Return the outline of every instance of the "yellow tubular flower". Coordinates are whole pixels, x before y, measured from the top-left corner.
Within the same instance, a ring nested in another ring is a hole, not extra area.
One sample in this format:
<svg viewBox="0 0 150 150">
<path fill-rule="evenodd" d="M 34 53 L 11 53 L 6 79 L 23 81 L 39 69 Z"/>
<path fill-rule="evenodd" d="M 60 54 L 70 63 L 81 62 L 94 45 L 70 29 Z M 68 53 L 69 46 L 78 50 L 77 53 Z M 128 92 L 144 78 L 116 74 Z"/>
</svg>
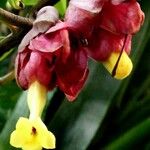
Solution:
<svg viewBox="0 0 150 150">
<path fill-rule="evenodd" d="M 10 140 L 10 144 L 15 147 L 20 148 L 22 148 L 24 150 L 42 150 L 42 147 L 48 149 L 54 149 L 55 147 L 55 137 L 51 132 L 47 130 L 47 128 L 44 124 L 40 118 L 38 118 L 34 120 L 30 120 L 26 118 L 21 117 L 18 121 L 16 125 L 16 130 L 12 132 Z"/>
<path fill-rule="evenodd" d="M 131 60 L 128 56 L 126 52 L 124 50 L 121 56 L 118 64 L 116 68 L 116 71 L 114 77 L 117 79 L 122 79 L 126 77 L 131 73 L 133 66 Z M 112 52 L 109 58 L 104 62 L 103 63 L 103 64 L 108 71 L 112 74 L 114 68 L 116 64 L 119 57 L 120 53 L 116 52 Z"/>
<path fill-rule="evenodd" d="M 38 117 L 41 116 L 42 113 L 45 105 L 46 103 L 47 94 L 47 90 L 44 86 L 39 83 L 40 82 L 34 81 L 36 82 L 33 82 L 30 86 L 28 90 L 27 100 L 30 112 L 30 119 L 33 119 Z"/>
<path fill-rule="evenodd" d="M 28 90 L 27 100 L 30 112 L 30 116 L 29 119 L 21 117 L 18 121 L 16 125 L 16 130 L 12 132 L 10 139 L 10 144 L 13 146 L 18 148 L 22 148 L 24 150 L 42 150 L 42 147 L 48 149 L 54 149 L 55 147 L 55 137 L 47 128 L 40 118 L 46 102 L 47 90 L 44 86 L 39 83 L 40 82 L 34 81 L 30 86 Z"/>
</svg>

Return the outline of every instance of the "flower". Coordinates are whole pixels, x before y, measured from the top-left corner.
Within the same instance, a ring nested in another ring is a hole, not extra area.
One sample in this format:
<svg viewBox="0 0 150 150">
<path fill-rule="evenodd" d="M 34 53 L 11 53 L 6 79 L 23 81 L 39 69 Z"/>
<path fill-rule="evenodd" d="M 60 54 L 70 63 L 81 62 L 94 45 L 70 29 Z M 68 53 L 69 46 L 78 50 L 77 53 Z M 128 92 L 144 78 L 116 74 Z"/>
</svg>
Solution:
<svg viewBox="0 0 150 150">
<path fill-rule="evenodd" d="M 51 10 L 50 11 L 47 6 L 46 8 L 42 8 L 33 25 L 33 28 L 27 34 L 22 41 L 19 47 L 19 51 L 16 60 L 16 76 L 18 84 L 24 89 L 28 89 L 31 84 L 35 81 L 37 81 L 46 87 L 47 90 L 51 90 L 57 86 L 62 90 L 70 101 L 74 100 L 80 91 L 84 84 L 88 74 L 87 63 L 87 55 L 85 51 L 79 49 L 71 48 L 70 35 L 67 29 L 66 24 L 56 19 L 51 19 L 51 25 L 49 22 L 45 27 L 45 20 L 43 21 L 42 15 L 46 16 L 45 15 L 46 11 L 49 11 L 57 18 Z M 44 13 L 41 13 L 43 9 Z M 41 25 L 41 20 L 43 24 Z"/>
<path fill-rule="evenodd" d="M 115 73 L 113 69 L 114 69 L 117 62 L 115 61 L 118 60 L 120 54 L 116 52 L 112 52 L 110 56 L 107 60 L 103 62 L 103 64 L 107 69 L 111 74 L 112 72 L 112 76 L 116 78 L 117 79 L 122 79 L 128 76 L 130 73 L 133 67 L 132 63 L 130 59 L 125 51 L 123 51 L 122 56 L 121 54 L 120 60 L 119 60 L 115 70 Z"/>
<path fill-rule="evenodd" d="M 12 132 L 10 140 L 10 144 L 15 147 L 20 148 L 22 148 L 24 150 L 42 150 L 42 147 L 48 149 L 54 149 L 55 147 L 55 138 L 53 134 L 47 130 L 47 128 L 41 120 L 40 118 L 35 118 L 37 119 L 31 120 L 26 118 L 20 117 L 16 125 L 16 130 Z"/>
<path fill-rule="evenodd" d="M 35 81 L 30 86 L 28 90 L 27 100 L 30 112 L 30 114 L 29 119 L 21 117 L 18 121 L 16 125 L 16 130 L 12 132 L 11 136 L 10 137 L 10 144 L 15 147 L 17 148 L 21 148 L 24 150 L 40 150 L 43 148 L 41 147 L 48 149 L 54 149 L 55 147 L 55 136 L 49 131 L 40 118 L 43 111 L 44 107 L 46 103 L 46 99 L 47 91 L 46 87 L 40 84 L 39 82 Z"/>
<path fill-rule="evenodd" d="M 47 91 L 46 87 L 41 84 L 37 81 L 36 81 L 34 82 L 30 85 L 30 86 L 28 90 L 27 99 L 28 106 L 30 111 L 30 115 L 29 118 L 33 120 L 39 117 L 41 117 L 41 115 L 45 106 L 47 97 Z"/>
<path fill-rule="evenodd" d="M 78 39 L 86 39 L 86 47 L 82 48 L 87 50 L 88 56 L 98 61 L 103 63 L 106 68 L 114 77 L 118 79 L 122 79 L 129 75 L 132 69 L 132 63 L 128 55 L 130 54 L 131 48 L 131 43 L 132 37 L 140 28 L 144 21 L 144 14 L 141 9 L 139 4 L 134 0 L 109 0 L 111 1 L 105 0 L 91 0 L 92 5 L 88 7 L 88 2 L 81 0 L 71 0 L 66 14 L 65 21 L 68 25 L 70 29 L 75 33 L 73 34 L 79 34 Z M 82 15 L 78 17 L 76 16 L 82 12 Z M 89 34 L 84 34 L 85 31 Z"/>
<path fill-rule="evenodd" d="M 130 73 L 132 69 L 132 63 L 128 55 L 130 53 L 131 47 L 131 40 L 132 36 L 130 35 L 124 36 L 126 35 L 120 34 L 122 35 L 116 35 L 110 32 L 99 28 L 100 29 L 96 29 L 95 32 L 97 34 L 97 38 L 96 38 L 94 33 L 89 40 L 89 45 L 87 49 L 89 56 L 98 61 L 102 62 L 102 63 L 105 67 L 112 75 L 114 77 L 118 79 L 122 79 L 128 76 Z M 117 62 L 118 60 L 118 64 Z"/>
</svg>

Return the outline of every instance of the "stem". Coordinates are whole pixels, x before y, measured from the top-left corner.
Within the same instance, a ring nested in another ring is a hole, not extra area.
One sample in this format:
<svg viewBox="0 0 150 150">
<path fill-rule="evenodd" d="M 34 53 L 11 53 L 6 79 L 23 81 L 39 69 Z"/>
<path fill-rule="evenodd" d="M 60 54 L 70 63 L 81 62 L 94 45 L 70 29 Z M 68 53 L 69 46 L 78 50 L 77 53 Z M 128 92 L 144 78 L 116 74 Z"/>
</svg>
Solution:
<svg viewBox="0 0 150 150">
<path fill-rule="evenodd" d="M 13 80 L 15 78 L 14 71 L 13 69 L 12 71 L 2 77 L 0 77 L 0 85 L 4 84 L 9 81 Z"/>
<path fill-rule="evenodd" d="M 5 10 L 1 8 L 0 9 L 0 19 L 1 21 L 6 23 L 9 24 L 14 25 L 18 27 L 23 27 L 21 28 L 26 27 L 32 27 L 32 23 L 33 21 L 31 19 L 19 16 Z"/>
<path fill-rule="evenodd" d="M 22 30 L 16 32 L 16 34 L 14 33 L 10 36 L 9 36 L 5 39 L 2 41 L 0 41 L 0 56 L 1 56 L 6 52 L 10 50 L 12 48 L 19 44 L 26 33 L 31 29 L 32 25 L 31 26 L 32 21 L 29 19 L 15 15 L 2 9 L 1 7 L 0 9 L 0 20 L 2 17 L 2 21 L 4 19 L 6 19 L 7 23 L 14 23 L 16 25 L 22 25 L 20 24 L 24 25 L 22 27 L 24 26 L 25 27 L 20 29 Z M 48 5 L 48 4 L 53 5 L 59 1 L 60 0 L 52 0 L 54 1 L 47 0 L 44 0 L 40 1 L 33 7 L 30 15 L 34 15 L 36 11 L 37 11 L 42 7 Z M 14 19 L 13 17 L 14 15 Z"/>
<path fill-rule="evenodd" d="M 20 43 L 20 42 L 26 33 L 27 33 L 28 29 L 29 28 L 22 30 L 18 31 L 20 30 L 18 30 L 15 32 L 11 34 L 1 41 L 0 42 L 0 56 L 1 56 L 6 52 L 8 51 L 15 46 Z"/>
</svg>

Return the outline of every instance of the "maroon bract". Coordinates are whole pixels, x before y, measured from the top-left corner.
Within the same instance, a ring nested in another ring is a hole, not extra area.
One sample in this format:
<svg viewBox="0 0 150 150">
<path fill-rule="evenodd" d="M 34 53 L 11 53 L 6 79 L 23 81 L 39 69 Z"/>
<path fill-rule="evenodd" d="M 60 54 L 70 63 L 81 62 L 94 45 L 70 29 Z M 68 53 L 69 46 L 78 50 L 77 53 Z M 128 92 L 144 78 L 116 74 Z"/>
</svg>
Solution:
<svg viewBox="0 0 150 150">
<path fill-rule="evenodd" d="M 91 34 L 97 21 L 97 18 L 99 14 L 100 13 L 102 8 L 105 1 L 108 1 L 106 0 L 71 0 L 67 9 L 65 17 L 65 21 L 71 30 L 72 30 L 78 34 L 78 36 L 85 37 L 89 37 Z"/>
<path fill-rule="evenodd" d="M 135 1 L 131 0 L 128 1 L 121 2 L 117 1 L 114 1 L 120 3 L 115 5 L 110 2 L 105 3 L 99 16 L 98 25 L 95 29 L 92 36 L 89 41 L 89 43 L 96 43 L 94 44 L 96 45 L 92 44 L 94 46 L 89 45 L 88 51 L 90 56 L 91 57 L 99 61 L 104 61 L 108 59 L 112 51 L 113 52 L 120 52 L 122 49 L 125 41 L 124 52 L 125 50 L 127 54 L 130 54 L 131 49 L 131 45 L 132 35 L 138 31 L 143 23 L 144 19 L 144 14 L 140 8 L 139 4 Z"/>
<path fill-rule="evenodd" d="M 89 5 L 89 1 L 83 0 L 71 0 L 65 17 L 65 21 L 71 31 L 75 33 L 82 42 L 82 40 L 86 41 L 86 46 L 85 48 L 88 54 L 88 56 L 94 59 L 103 63 L 106 68 L 114 77 L 118 79 L 122 79 L 129 75 L 132 69 L 132 62 L 128 56 L 131 50 L 131 45 L 132 35 L 138 31 L 143 23 L 144 19 L 144 14 L 141 9 L 139 4 L 134 0 L 90 0 L 91 5 Z"/>
<path fill-rule="evenodd" d="M 130 1 L 130 0 L 121 3 L 117 5 L 113 5 L 112 3 L 108 2 L 104 5 L 101 13 L 99 17 L 99 23 L 100 27 L 105 29 L 111 32 L 117 33 L 130 34 L 136 33 L 140 28 L 143 23 L 144 19 L 144 14 L 141 10 L 140 5 L 135 1 Z"/>
<path fill-rule="evenodd" d="M 120 52 L 124 44 L 124 40 L 125 42 L 126 40 L 125 49 L 125 50 L 129 55 L 131 48 L 131 44 L 132 34 L 136 33 L 140 28 L 143 23 L 144 19 L 144 14 L 141 9 L 139 4 L 134 0 L 91 0 L 92 5 L 88 7 L 88 1 L 82 0 L 71 0 L 66 14 L 65 20 L 69 27 L 75 30 L 77 34 L 81 34 L 80 38 L 84 38 L 87 39 L 88 43 L 87 50 L 89 54 L 89 56 L 99 61 L 102 61 L 107 60 L 108 56 L 109 58 L 111 52 Z M 126 37 L 128 38 L 125 40 L 125 36 Z M 81 14 L 83 15 L 78 15 Z"/>
<path fill-rule="evenodd" d="M 58 77 L 58 84 L 60 88 L 66 95 L 69 100 L 73 100 L 79 92 L 83 86 L 86 80 L 88 75 L 87 60 L 87 56 L 86 52 L 81 49 L 72 49 L 72 51 L 66 63 L 63 62 L 62 59 L 60 59 L 57 61 L 56 70 L 56 74 Z"/>
<path fill-rule="evenodd" d="M 120 52 L 124 44 L 125 39 L 125 35 L 121 34 L 122 35 L 117 35 L 105 30 L 100 28 L 96 28 L 93 33 L 91 37 L 89 38 L 88 43 L 89 44 L 87 50 L 89 56 L 98 61 L 105 61 L 109 57 L 112 52 Z M 126 43 L 124 49 L 126 52 L 127 53 L 129 54 L 131 49 L 131 40 L 132 36 L 130 35 L 128 35 L 126 41 Z"/>
<path fill-rule="evenodd" d="M 50 26 L 47 30 L 40 32 L 28 40 L 27 37 L 30 37 L 30 34 L 33 35 L 32 33 L 33 29 L 26 35 L 19 47 L 18 54 L 16 60 L 16 77 L 19 85 L 24 89 L 28 89 L 31 84 L 35 81 L 39 82 L 43 85 L 49 90 L 51 90 L 57 86 L 65 93 L 69 100 L 74 100 L 80 91 L 84 84 L 88 74 L 87 63 L 87 55 L 85 51 L 78 49 L 70 49 L 70 43 L 68 31 L 66 30 L 66 26 L 62 21 L 58 21 L 54 26 Z M 36 19 L 36 26 L 38 25 L 38 21 Z M 33 24 L 33 28 L 35 27 Z M 37 30 L 40 31 L 42 30 Z"/>
</svg>

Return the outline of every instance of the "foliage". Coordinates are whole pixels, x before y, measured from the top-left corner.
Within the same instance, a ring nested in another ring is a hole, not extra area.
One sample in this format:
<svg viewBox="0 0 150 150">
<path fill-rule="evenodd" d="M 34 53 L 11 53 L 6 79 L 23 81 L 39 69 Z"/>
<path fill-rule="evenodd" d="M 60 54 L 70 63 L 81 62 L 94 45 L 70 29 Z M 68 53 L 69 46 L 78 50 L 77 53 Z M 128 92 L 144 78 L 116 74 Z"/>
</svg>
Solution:
<svg viewBox="0 0 150 150">
<path fill-rule="evenodd" d="M 149 0 L 145 1 L 140 1 L 141 5 L 146 17 L 144 25 L 140 31 L 133 39 L 132 52 L 131 56 L 134 65 L 134 69 L 131 75 L 126 79 L 119 81 L 111 77 L 100 64 L 96 63 L 91 60 L 89 65 L 90 69 L 90 73 L 88 81 L 76 101 L 72 103 L 67 101 L 64 96 L 54 97 L 58 90 L 54 91 L 54 96 L 53 94 L 49 96 L 49 102 L 45 111 L 43 118 L 49 129 L 51 131 L 56 135 L 57 143 L 57 149 L 62 150 L 90 150 L 94 149 L 117 150 L 127 150 L 138 149 L 149 150 L 150 148 L 150 89 L 150 53 L 149 49 L 150 43 L 150 15 Z M 1 130 L 0 139 L 0 150 L 16 149 L 9 146 L 9 139 L 10 133 L 15 129 L 15 125 L 19 117 L 28 115 L 28 111 L 26 101 L 26 93 L 21 91 L 16 85 L 15 81 L 11 81 L 4 85 L 0 85 L 0 132 Z M 16 51 L 11 51 L 11 53 L 2 59 L 0 57 L 0 75 L 1 75 L 9 71 L 10 62 Z M 63 16 L 66 8 L 66 0 L 61 0 L 56 6 Z M 25 5 L 35 5 L 38 0 L 24 0 Z M 6 1 L 4 0 L 0 2 L 0 7 L 4 7 Z M 53 112 L 53 116 L 49 114 L 50 108 Z"/>
</svg>

